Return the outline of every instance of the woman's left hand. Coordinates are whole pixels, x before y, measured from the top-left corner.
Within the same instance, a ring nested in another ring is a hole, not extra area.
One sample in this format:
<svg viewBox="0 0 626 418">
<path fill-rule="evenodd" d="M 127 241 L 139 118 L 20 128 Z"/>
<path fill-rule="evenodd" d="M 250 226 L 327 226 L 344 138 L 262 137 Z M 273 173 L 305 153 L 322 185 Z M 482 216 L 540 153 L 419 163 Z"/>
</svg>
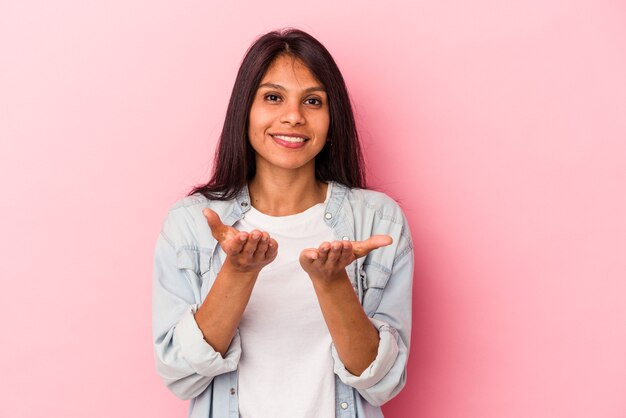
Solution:
<svg viewBox="0 0 626 418">
<path fill-rule="evenodd" d="M 365 256 L 374 250 L 392 244 L 392 237 L 385 235 L 374 235 L 366 240 L 360 241 L 354 241 L 340 240 L 329 242 L 324 242 L 317 248 L 309 248 L 302 251 L 299 260 L 302 267 L 309 275 L 312 279 L 330 282 L 341 277 L 345 277 L 345 269 L 350 263 L 359 258 Z"/>
</svg>

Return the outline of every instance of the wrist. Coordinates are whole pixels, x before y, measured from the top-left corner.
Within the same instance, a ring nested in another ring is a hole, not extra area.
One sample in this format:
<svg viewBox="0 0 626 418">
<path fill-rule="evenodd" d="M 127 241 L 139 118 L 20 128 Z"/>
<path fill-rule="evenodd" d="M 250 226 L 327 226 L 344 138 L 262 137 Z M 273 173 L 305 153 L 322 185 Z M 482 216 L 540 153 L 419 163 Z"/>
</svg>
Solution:
<svg viewBox="0 0 626 418">
<path fill-rule="evenodd" d="M 226 277 L 230 280 L 240 283 L 245 284 L 249 283 L 253 284 L 256 280 L 260 271 L 260 269 L 251 270 L 239 268 L 232 263 L 228 258 L 226 258 L 218 275 L 222 277 Z"/>
<path fill-rule="evenodd" d="M 338 289 L 348 286 L 352 288 L 347 272 L 344 270 L 332 276 L 325 276 L 327 277 L 310 275 L 314 288 L 316 292 L 321 292 L 330 293 L 334 292 Z"/>
</svg>

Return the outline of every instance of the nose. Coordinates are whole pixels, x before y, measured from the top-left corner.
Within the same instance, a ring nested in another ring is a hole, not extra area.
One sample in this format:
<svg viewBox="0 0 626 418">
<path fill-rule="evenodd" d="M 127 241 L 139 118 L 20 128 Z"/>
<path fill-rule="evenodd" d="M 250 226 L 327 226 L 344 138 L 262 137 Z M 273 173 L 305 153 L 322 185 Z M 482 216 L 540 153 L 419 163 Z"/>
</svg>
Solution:
<svg viewBox="0 0 626 418">
<path fill-rule="evenodd" d="M 300 103 L 297 101 L 291 101 L 291 103 L 285 103 L 283 106 L 283 112 L 281 116 L 281 123 L 287 123 L 293 126 L 303 125 L 305 123 L 305 119 L 300 107 Z"/>
</svg>

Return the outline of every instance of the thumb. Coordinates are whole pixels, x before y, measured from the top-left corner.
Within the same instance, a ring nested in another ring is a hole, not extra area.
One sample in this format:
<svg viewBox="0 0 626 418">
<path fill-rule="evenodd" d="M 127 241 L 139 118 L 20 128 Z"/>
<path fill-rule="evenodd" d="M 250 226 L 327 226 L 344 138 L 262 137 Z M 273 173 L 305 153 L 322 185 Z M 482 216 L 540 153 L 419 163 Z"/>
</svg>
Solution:
<svg viewBox="0 0 626 418">
<path fill-rule="evenodd" d="M 353 253 L 357 259 L 358 258 L 365 256 L 374 250 L 391 244 L 393 240 L 390 236 L 386 235 L 374 235 L 369 238 L 365 240 L 361 241 L 356 241 L 352 242 L 353 248 Z"/>
<path fill-rule="evenodd" d="M 223 232 L 223 228 L 226 226 L 222 222 L 218 214 L 209 208 L 206 208 L 202 211 L 205 217 L 214 237 L 219 240 Z"/>
</svg>

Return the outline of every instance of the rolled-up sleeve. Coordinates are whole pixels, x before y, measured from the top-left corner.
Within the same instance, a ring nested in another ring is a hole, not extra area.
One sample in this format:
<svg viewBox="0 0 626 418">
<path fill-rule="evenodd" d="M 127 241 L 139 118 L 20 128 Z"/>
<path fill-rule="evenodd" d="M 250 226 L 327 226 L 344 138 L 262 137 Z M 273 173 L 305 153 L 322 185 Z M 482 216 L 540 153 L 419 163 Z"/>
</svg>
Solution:
<svg viewBox="0 0 626 418">
<path fill-rule="evenodd" d="M 409 232 L 407 227 L 405 234 L 404 245 L 398 250 L 389 279 L 382 293 L 380 302 L 374 313 L 368 312 L 370 320 L 379 331 L 379 344 L 376 359 L 358 376 L 352 375 L 344 368 L 333 346 L 332 353 L 335 363 L 335 372 L 344 383 L 355 388 L 362 397 L 373 406 L 380 406 L 390 400 L 400 392 L 406 383 L 406 372 L 410 341 L 412 298 L 413 264 L 413 250 Z"/>
<path fill-rule="evenodd" d="M 157 372 L 170 390 L 177 396 L 183 399 L 190 399 L 202 393 L 210 384 L 214 376 L 236 370 L 241 354 L 241 346 L 238 332 L 234 337 L 224 357 L 213 349 L 204 339 L 194 317 L 198 304 L 200 280 L 195 273 L 187 269 L 178 268 L 175 248 L 162 232 L 157 241 L 154 258 L 153 295 L 153 342 Z"/>
<path fill-rule="evenodd" d="M 373 386 L 381 380 L 392 368 L 397 358 L 399 350 L 396 331 L 383 322 L 372 318 L 368 318 L 377 329 L 379 333 L 379 343 L 376 357 L 370 365 L 358 376 L 352 375 L 341 361 L 334 345 L 332 345 L 332 354 L 334 361 L 334 371 L 344 383 L 357 389 L 367 389 Z"/>
</svg>

